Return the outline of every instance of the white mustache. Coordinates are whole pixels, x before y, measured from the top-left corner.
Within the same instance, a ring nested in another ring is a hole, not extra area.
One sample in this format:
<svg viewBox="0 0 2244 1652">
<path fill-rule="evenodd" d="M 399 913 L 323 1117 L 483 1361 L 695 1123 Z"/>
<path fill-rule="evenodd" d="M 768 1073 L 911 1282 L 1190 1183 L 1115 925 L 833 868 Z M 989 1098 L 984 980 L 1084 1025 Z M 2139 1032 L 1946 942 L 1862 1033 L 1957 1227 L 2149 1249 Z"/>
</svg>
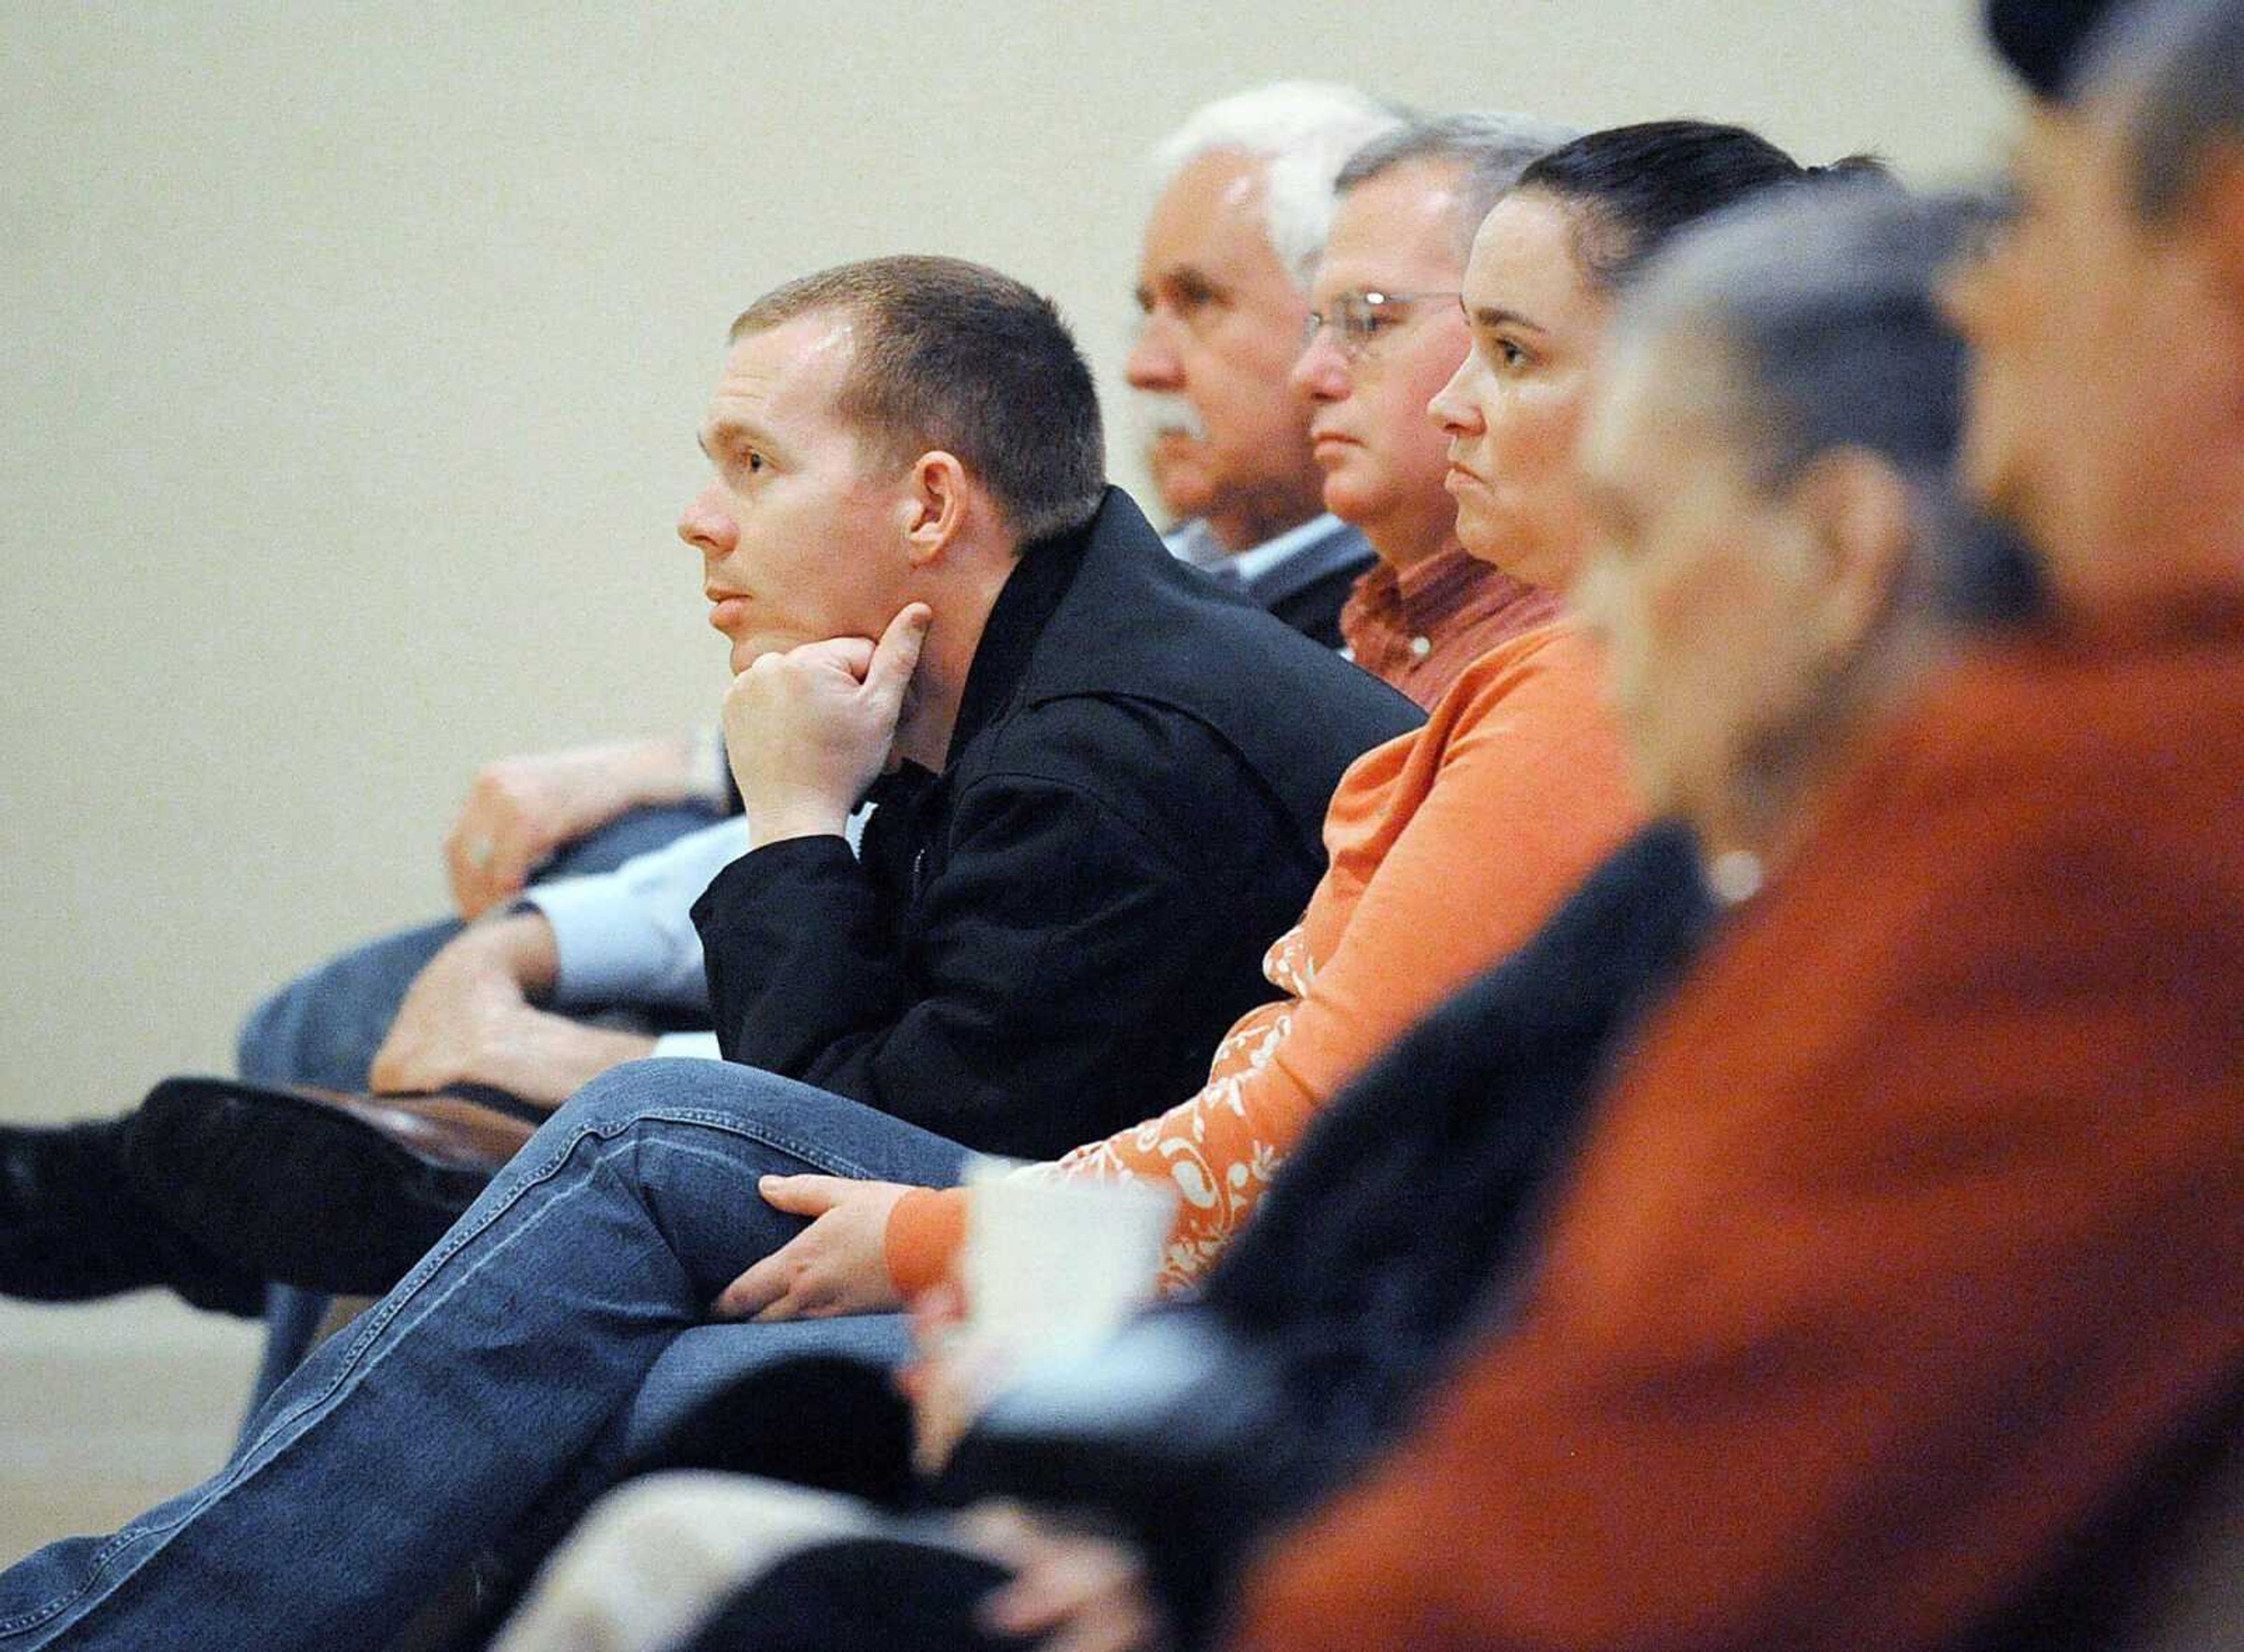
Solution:
<svg viewBox="0 0 2244 1652">
<path fill-rule="evenodd" d="M 1185 396 L 1176 392 L 1132 391 L 1133 418 L 1147 441 L 1172 432 L 1196 440 L 1205 440 L 1207 433 L 1199 411 Z"/>
</svg>

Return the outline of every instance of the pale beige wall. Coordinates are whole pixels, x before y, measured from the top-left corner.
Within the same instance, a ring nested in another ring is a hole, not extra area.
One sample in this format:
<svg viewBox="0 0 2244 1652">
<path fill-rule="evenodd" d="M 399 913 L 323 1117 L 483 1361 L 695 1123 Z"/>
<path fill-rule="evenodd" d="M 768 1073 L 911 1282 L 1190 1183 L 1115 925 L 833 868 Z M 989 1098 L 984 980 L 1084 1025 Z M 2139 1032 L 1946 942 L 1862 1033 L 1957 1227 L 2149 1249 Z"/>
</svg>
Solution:
<svg viewBox="0 0 2244 1652">
<path fill-rule="evenodd" d="M 707 713 L 721 684 L 722 644 L 703 627 L 695 564 L 669 527 L 699 469 L 690 437 L 727 319 L 761 288 L 812 266 L 886 250 L 942 250 L 996 261 L 1059 295 L 1111 384 L 1126 340 L 1141 152 L 1199 101 L 1272 77 L 1338 75 L 1428 107 L 1513 106 L 1591 125 L 1685 112 L 1748 120 L 1813 159 L 1874 146 L 1927 177 L 1989 161 L 2010 113 L 1964 0 L 1423 0 L 1409 5 L 1084 3 L 346 4 L 10 5 L 1 64 L 0 635 L 9 681 L 0 703 L 5 933 L 0 940 L 0 1119 L 61 1116 L 117 1106 L 168 1070 L 223 1066 L 236 1019 L 264 987 L 347 939 L 439 907 L 438 831 L 479 758 L 591 732 L 670 726 Z"/>
</svg>

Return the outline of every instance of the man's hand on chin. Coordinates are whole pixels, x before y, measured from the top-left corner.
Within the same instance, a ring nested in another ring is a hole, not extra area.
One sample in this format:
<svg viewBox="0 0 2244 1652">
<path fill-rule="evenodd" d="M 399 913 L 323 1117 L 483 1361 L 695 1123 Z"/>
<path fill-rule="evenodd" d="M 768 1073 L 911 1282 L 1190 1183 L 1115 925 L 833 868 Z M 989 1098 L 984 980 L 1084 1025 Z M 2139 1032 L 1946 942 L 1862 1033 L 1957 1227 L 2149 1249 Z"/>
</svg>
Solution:
<svg viewBox="0 0 2244 1652">
<path fill-rule="evenodd" d="M 877 642 L 861 637 L 829 639 L 759 658 L 735 678 L 725 699 L 724 721 L 730 762 L 743 800 L 754 846 L 806 836 L 840 835 L 853 808 L 889 762 L 909 688 L 933 614 L 926 605 L 915 603 L 898 613 Z"/>
</svg>

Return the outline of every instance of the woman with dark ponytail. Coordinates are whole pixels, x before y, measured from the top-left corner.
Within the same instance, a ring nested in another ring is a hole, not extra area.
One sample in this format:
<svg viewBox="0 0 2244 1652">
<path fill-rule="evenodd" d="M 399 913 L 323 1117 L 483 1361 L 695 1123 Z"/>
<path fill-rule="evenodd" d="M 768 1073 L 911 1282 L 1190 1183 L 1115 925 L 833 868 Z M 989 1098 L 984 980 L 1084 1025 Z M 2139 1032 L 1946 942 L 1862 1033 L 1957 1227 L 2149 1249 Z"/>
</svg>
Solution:
<svg viewBox="0 0 2244 1652">
<path fill-rule="evenodd" d="M 1879 163 L 1867 157 L 1853 157 L 1830 166 L 1803 166 L 1768 140 L 1743 127 L 1691 120 L 1666 120 L 1593 132 L 1539 159 L 1522 176 L 1517 193 L 1542 192 L 1566 202 L 1581 226 L 1577 254 L 1588 280 L 1606 291 L 1618 290 L 1676 232 L 1709 213 L 1762 191 L 1835 176 L 1884 173 Z"/>
<path fill-rule="evenodd" d="M 1449 488 L 1458 505 L 1458 537 L 1471 553 L 1521 579 L 1561 592 L 1571 586 L 1586 531 L 1570 459 L 1611 311 L 1641 267 L 1680 233 L 1711 214 L 1754 199 L 1812 186 L 1819 174 L 1742 126 L 1673 119 L 1588 133 L 1537 160 L 1486 217 L 1474 243 L 1462 296 L 1475 348 L 1429 410 L 1450 437 Z M 1832 173 L 1883 174 L 1875 161 L 1850 160 Z"/>
</svg>

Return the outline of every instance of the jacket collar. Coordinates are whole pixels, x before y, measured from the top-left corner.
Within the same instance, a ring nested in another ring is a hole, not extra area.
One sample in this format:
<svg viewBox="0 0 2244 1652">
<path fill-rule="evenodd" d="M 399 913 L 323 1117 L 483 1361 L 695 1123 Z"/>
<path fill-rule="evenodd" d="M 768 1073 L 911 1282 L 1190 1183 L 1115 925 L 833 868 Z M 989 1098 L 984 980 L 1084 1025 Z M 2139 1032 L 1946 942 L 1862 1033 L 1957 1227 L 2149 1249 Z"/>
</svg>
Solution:
<svg viewBox="0 0 2244 1652">
<path fill-rule="evenodd" d="M 1092 518 L 1082 527 L 1026 546 L 993 606 L 967 680 L 945 764 L 955 762 L 970 741 L 1010 708 L 1078 694 L 1120 691 L 1201 711 L 1206 662 L 1161 643 L 1186 634 L 1173 624 L 1211 605 L 1252 608 L 1243 599 L 1222 594 L 1172 555 L 1153 527 L 1126 493 L 1110 485 Z"/>
<path fill-rule="evenodd" d="M 1283 559 L 1244 578 L 1244 590 L 1259 606 L 1273 608 L 1334 574 L 1358 572 L 1375 561 L 1375 553 L 1358 531 L 1328 514 L 1295 531 L 1305 536 Z"/>
<path fill-rule="evenodd" d="M 1367 675 L 1353 672 L 1241 597 L 1222 593 L 1206 577 L 1177 559 L 1128 495 L 1111 486 L 1088 524 L 1026 547 L 992 606 L 965 684 L 944 767 L 956 767 L 971 746 L 1017 710 L 1071 697 L 1115 695 L 1182 712 L 1227 741 L 1280 796 L 1302 829 L 1308 852 L 1321 854 L 1315 834 L 1335 781 L 1329 721 L 1300 714 L 1301 707 L 1321 695 L 1371 743 L 1423 721 L 1416 708 Z M 876 801 L 899 800 L 927 789 L 927 771 L 908 765 L 874 789 Z"/>
<path fill-rule="evenodd" d="M 974 740 L 1017 700 L 1044 634 L 1073 585 L 1090 551 L 1094 532 L 1107 507 L 1104 501 L 1099 511 L 1083 527 L 1024 547 L 993 604 L 969 670 L 944 761 L 946 771 Z M 886 808 L 915 802 L 936 777 L 921 764 L 909 761 L 875 781 L 867 800 Z M 1110 487 L 1107 499 L 1122 497 Z"/>
<path fill-rule="evenodd" d="M 1206 582 L 1183 568 L 1126 494 L 1110 485 L 1094 515 L 1081 527 L 1024 545 L 991 607 L 969 671 L 943 763 L 946 772 L 983 731 L 1017 705 L 1128 682 L 1110 671 L 1115 631 L 1154 621 L 1146 606 L 1153 587 L 1166 581 L 1207 598 Z M 875 782 L 867 799 L 886 807 L 916 800 L 936 776 L 909 761 Z"/>
<path fill-rule="evenodd" d="M 1015 701 L 1048 628 L 1078 575 L 1107 505 L 1104 500 L 1098 512 L 1083 527 L 1024 546 L 993 605 L 968 674 L 946 758 L 946 768 L 983 728 Z M 1120 496 L 1110 488 L 1108 500 Z"/>
</svg>

